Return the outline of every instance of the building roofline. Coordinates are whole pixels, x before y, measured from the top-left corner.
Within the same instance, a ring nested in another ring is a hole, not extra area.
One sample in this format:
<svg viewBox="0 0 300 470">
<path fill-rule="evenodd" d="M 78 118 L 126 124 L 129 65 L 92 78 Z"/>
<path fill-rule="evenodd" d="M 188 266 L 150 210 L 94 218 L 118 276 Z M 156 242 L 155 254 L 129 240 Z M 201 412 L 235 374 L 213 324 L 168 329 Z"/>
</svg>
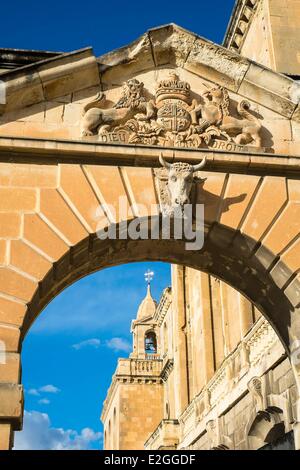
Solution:
<svg viewBox="0 0 300 470">
<path fill-rule="evenodd" d="M 253 19 L 256 9 L 261 0 L 236 0 L 234 5 L 232 14 L 230 19 L 225 33 L 223 42 L 223 46 L 235 52 L 239 53 Z"/>
<path fill-rule="evenodd" d="M 118 73 L 123 80 L 143 71 L 152 70 L 167 64 L 185 69 L 207 80 L 225 87 L 230 91 L 237 93 L 289 119 L 294 119 L 299 123 L 300 115 L 300 107 L 298 97 L 299 83 L 289 78 L 240 55 L 236 50 L 228 49 L 203 38 L 176 25 L 169 25 L 149 30 L 129 45 L 108 53 L 96 59 L 90 47 L 44 59 L 18 68 L 0 73 L 0 77 L 5 86 L 6 100 L 4 104 L 0 104 L 0 114 L 27 107 L 37 103 L 93 86 L 110 86 L 112 82 L 112 74 Z M 261 0 L 243 0 L 252 4 Z M 90 75 L 86 72 L 90 68 Z"/>
<path fill-rule="evenodd" d="M 50 52 L 46 52 L 47 57 L 32 63 L 10 70 L 0 73 L 1 79 L 6 78 L 13 78 L 20 73 L 29 71 L 31 72 L 39 69 L 39 67 L 43 66 L 62 59 L 75 56 L 80 54 L 80 56 L 86 52 L 90 52 L 91 55 L 93 55 L 93 47 L 86 47 L 81 49 L 69 52 L 63 53 L 58 53 L 54 55 Z"/>
</svg>

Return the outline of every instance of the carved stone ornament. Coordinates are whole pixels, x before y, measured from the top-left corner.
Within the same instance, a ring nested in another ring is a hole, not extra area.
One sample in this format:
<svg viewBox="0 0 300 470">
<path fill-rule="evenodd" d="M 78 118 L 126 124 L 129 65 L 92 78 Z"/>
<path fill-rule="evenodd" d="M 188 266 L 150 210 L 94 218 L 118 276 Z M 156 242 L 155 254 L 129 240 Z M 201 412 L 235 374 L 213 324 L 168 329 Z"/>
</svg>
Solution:
<svg viewBox="0 0 300 470">
<path fill-rule="evenodd" d="M 256 412 L 264 410 L 264 399 L 263 392 L 262 379 L 258 377 L 254 377 L 248 382 L 247 387 L 250 393 L 253 397 L 255 401 L 256 405 Z"/>
<path fill-rule="evenodd" d="M 211 451 L 212 450 L 224 450 L 231 449 L 233 446 L 232 440 L 228 436 L 224 434 L 224 417 L 219 417 L 214 420 L 209 420 L 206 424 L 206 430 Z"/>
<path fill-rule="evenodd" d="M 181 214 L 184 206 L 190 202 L 190 195 L 193 183 L 195 180 L 200 181 L 205 181 L 205 178 L 197 178 L 194 174 L 205 166 L 206 162 L 206 157 L 197 166 L 182 162 L 176 162 L 171 164 L 164 160 L 163 156 L 160 155 L 159 160 L 163 168 L 155 170 L 155 181 L 159 196 L 159 198 L 162 214 L 167 216 L 174 215 L 174 213 L 178 208 Z"/>
<path fill-rule="evenodd" d="M 234 111 L 235 116 L 231 115 L 232 109 L 227 89 L 217 85 L 209 89 L 205 84 L 206 90 L 202 93 L 200 102 L 191 98 L 191 91 L 189 83 L 181 80 L 177 74 L 171 73 L 169 77 L 159 82 L 154 99 L 147 99 L 145 95 L 144 84 L 136 79 L 130 79 L 124 83 L 121 97 L 113 107 L 105 107 L 105 96 L 102 92 L 92 101 L 85 105 L 81 125 L 82 136 L 89 136 L 98 135 L 100 141 L 110 143 L 123 143 L 165 146 L 169 147 L 196 148 L 204 147 L 221 148 L 225 150 L 234 150 L 244 146 L 261 147 L 261 121 L 250 112 L 250 104 L 244 100 L 239 103 Z"/>
</svg>

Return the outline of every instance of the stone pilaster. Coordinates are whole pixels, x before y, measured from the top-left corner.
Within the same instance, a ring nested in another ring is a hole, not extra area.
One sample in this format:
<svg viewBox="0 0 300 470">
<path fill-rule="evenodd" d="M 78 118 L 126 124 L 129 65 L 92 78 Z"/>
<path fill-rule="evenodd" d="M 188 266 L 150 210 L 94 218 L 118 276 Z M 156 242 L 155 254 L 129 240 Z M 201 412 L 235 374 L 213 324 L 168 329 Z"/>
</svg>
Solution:
<svg viewBox="0 0 300 470">
<path fill-rule="evenodd" d="M 1 420 L 0 423 L 0 451 L 3 450 L 8 450 L 12 448 L 13 446 L 13 432 L 12 425 L 9 423 L 1 423 Z"/>
<path fill-rule="evenodd" d="M 23 386 L 15 383 L 0 383 L 0 450 L 8 450 L 12 448 L 13 444 L 13 431 L 22 429 L 23 413 Z"/>
</svg>

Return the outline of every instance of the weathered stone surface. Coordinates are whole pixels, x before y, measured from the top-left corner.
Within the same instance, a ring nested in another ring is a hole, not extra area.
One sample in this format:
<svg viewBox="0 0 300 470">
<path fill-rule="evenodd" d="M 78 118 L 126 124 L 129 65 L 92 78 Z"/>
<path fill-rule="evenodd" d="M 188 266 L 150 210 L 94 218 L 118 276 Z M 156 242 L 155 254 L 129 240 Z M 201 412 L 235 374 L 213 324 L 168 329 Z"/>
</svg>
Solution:
<svg viewBox="0 0 300 470">
<path fill-rule="evenodd" d="M 101 217 L 100 203 L 95 194 L 83 170 L 80 166 L 72 165 L 61 165 L 60 172 L 60 188 L 59 190 L 63 196 L 68 202 L 71 207 L 87 230 L 91 233 L 95 232 L 98 226 L 99 220 Z"/>
<path fill-rule="evenodd" d="M 147 168 L 139 168 L 125 167 L 127 168 L 122 168 L 121 173 L 123 177 L 130 199 L 133 205 L 137 205 L 136 211 L 135 213 L 140 217 L 146 216 L 150 214 L 156 215 L 155 204 L 156 197 L 153 174 L 151 169 Z"/>
<path fill-rule="evenodd" d="M 25 166 L 20 164 L 14 164 L 0 163 L 0 186 L 8 186 L 28 188 L 42 187 L 49 188 L 55 188 L 57 184 L 57 167 L 51 165 L 42 167 L 34 164 Z"/>
<path fill-rule="evenodd" d="M 0 238 L 0 266 L 2 263 L 2 265 L 6 264 L 6 263 L 7 255 L 6 257 L 7 251 L 7 244 L 5 240 L 1 240 Z"/>
<path fill-rule="evenodd" d="M 52 267 L 52 263 L 34 250 L 24 242 L 20 240 L 12 240 L 10 247 L 10 257 L 9 264 L 32 276 L 38 280 L 42 279 L 46 274 Z"/>
<path fill-rule="evenodd" d="M 20 235 L 21 223 L 21 215 L 17 213 L 3 212 L 4 213 L 0 213 L 0 237 L 7 238 L 5 237 L 12 238 L 16 238 Z"/>
<path fill-rule="evenodd" d="M 10 324 L 18 326 L 21 326 L 26 311 L 26 307 L 25 303 L 21 303 L 13 300 L 10 300 L 1 296 L 0 299 L 0 323 Z"/>
<path fill-rule="evenodd" d="M 0 423 L 0 450 L 7 450 L 12 448 L 13 442 L 13 432 L 11 424 L 7 424 Z"/>
<path fill-rule="evenodd" d="M 64 239 L 68 244 L 73 245 L 83 239 L 87 234 L 87 232 L 68 206 L 61 195 L 55 190 L 42 190 L 40 198 L 40 211 L 56 228 L 62 239 Z"/>
<path fill-rule="evenodd" d="M 283 288 L 283 287 L 288 281 L 291 277 L 293 273 L 286 265 L 286 264 L 281 261 L 278 261 L 270 273 L 275 282 L 278 287 Z"/>
<path fill-rule="evenodd" d="M 300 238 L 298 238 L 281 256 L 282 261 L 286 264 L 285 265 L 290 267 L 290 269 L 294 272 L 298 271 L 300 268 Z"/>
<path fill-rule="evenodd" d="M 273 426 L 269 411 L 282 410 L 276 417 L 276 422 L 284 422 L 286 432 L 291 431 L 295 420 L 296 381 L 275 330 L 293 359 L 300 329 L 299 312 L 300 227 L 299 222 L 300 187 L 298 174 L 300 168 L 299 83 L 173 25 L 151 30 L 129 46 L 96 59 L 90 49 L 68 54 L 1 74 L 7 85 L 7 104 L 1 106 L 0 135 L 0 378 L 0 449 L 11 446 L 11 427 L 20 426 L 22 411 L 20 390 L 16 386 L 20 378 L 20 357 L 21 341 L 39 312 L 63 289 L 80 278 L 99 269 L 133 261 L 158 260 L 182 265 L 172 268 L 172 290 L 166 290 L 158 306 L 147 296 L 132 327 L 135 331 L 135 347 L 130 358 L 120 361 L 104 414 L 106 447 L 112 449 L 142 447 L 147 439 L 148 448 L 210 449 L 215 448 L 241 449 L 262 447 L 266 436 L 260 426 L 260 417 L 265 415 L 264 426 Z M 143 226 L 147 225 L 147 211 L 162 198 L 161 186 L 155 185 L 161 147 L 164 161 L 189 170 L 184 178 L 176 178 L 183 186 L 176 194 L 169 171 L 162 172 L 164 196 L 175 203 L 178 195 L 189 197 L 205 206 L 204 247 L 200 250 L 188 251 L 183 240 L 112 240 L 100 240 L 95 232 L 117 222 L 143 215 Z M 244 6 L 237 47 L 243 47 L 244 35 L 253 33 L 251 21 L 260 26 L 249 1 Z M 90 111 L 102 118 L 84 129 L 92 134 L 81 140 L 82 117 Z M 148 357 L 144 346 L 149 330 L 156 333 L 156 357 Z M 140 140 L 120 141 L 121 127 L 131 126 Z M 198 167 L 197 181 L 188 179 L 205 156 L 205 171 Z M 120 211 L 120 198 L 133 209 L 125 214 Z M 267 49 L 261 52 L 262 59 L 278 61 Z M 264 38 L 265 32 L 257 36 L 256 45 Z M 258 308 L 270 322 L 261 317 Z M 101 89 L 104 94 L 95 99 Z"/>
<path fill-rule="evenodd" d="M 121 197 L 126 207 L 126 203 L 130 208 L 130 204 L 128 200 L 126 191 L 118 168 L 112 167 L 101 167 L 90 165 L 92 166 L 86 166 L 86 172 L 96 194 L 101 203 L 103 204 L 105 209 L 107 208 L 107 216 L 111 222 L 117 222 L 125 217 L 121 213 L 121 208 L 119 204 Z M 112 178 L 115 184 L 111 185 Z M 129 210 L 129 216 L 133 213 Z"/>
<path fill-rule="evenodd" d="M 5 353 L 14 352 L 19 352 L 20 340 L 20 329 L 13 326 L 3 325 L 0 324 L 0 335 L 2 343 L 1 344 L 1 350 L 4 343 L 4 347 Z"/>
<path fill-rule="evenodd" d="M 0 361 L 0 383 L 19 383 L 21 376 L 21 366 L 20 353 L 5 352 L 5 364 L 3 363 L 4 361 Z M 0 420 L 1 422 L 1 417 Z"/>
<path fill-rule="evenodd" d="M 17 71 L 7 72 L 0 77 L 6 84 L 6 104 L 1 106 L 3 112 L 21 108 L 41 102 L 48 99 L 50 100 L 89 86 L 99 84 L 99 73 L 95 57 L 92 54 L 90 49 L 86 49 L 68 54 L 65 54 L 31 65 L 29 69 L 25 68 L 21 68 Z"/>
<path fill-rule="evenodd" d="M 297 307 L 300 303 L 300 277 L 298 274 L 297 277 L 289 284 L 285 290 L 285 293 L 290 301 L 294 307 Z"/>
<path fill-rule="evenodd" d="M 11 419 L 17 423 L 19 423 L 22 421 L 23 405 L 23 389 L 21 385 L 14 384 L 8 383 L 0 383 L 0 422 Z"/>
<path fill-rule="evenodd" d="M 239 228 L 241 221 L 254 193 L 257 189 L 260 179 L 258 176 L 252 176 L 230 175 L 227 184 L 224 196 L 221 212 L 220 223 L 224 224 L 233 228 Z"/>
<path fill-rule="evenodd" d="M 299 234 L 300 228 L 300 220 L 298 223 L 300 212 L 300 203 L 294 202 L 290 202 L 284 210 L 278 220 L 274 222 L 273 226 L 270 229 L 268 234 L 264 240 L 264 244 L 274 253 L 279 253 Z"/>
<path fill-rule="evenodd" d="M 44 94 L 45 99 L 50 100 L 87 87 L 88 86 L 93 86 L 100 83 L 98 70 L 95 58 L 90 49 L 86 49 L 63 57 L 56 59 L 51 68 L 47 65 L 49 64 L 41 65 L 38 70 L 39 76 L 43 86 Z"/>
<path fill-rule="evenodd" d="M 178 66 L 184 66 L 187 58 L 196 39 L 196 36 L 189 32 L 175 25 L 171 24 L 163 28 L 154 28 L 149 31 L 149 35 L 152 47 L 155 64 L 158 67 L 166 64 L 170 64 Z"/>
<path fill-rule="evenodd" d="M 218 173 L 220 174 L 203 171 L 201 173 L 201 177 L 206 179 L 204 183 L 199 185 L 199 190 L 197 190 L 197 198 L 196 202 L 200 204 L 204 204 L 204 213 L 205 221 L 219 220 L 221 207 L 223 202 L 222 199 L 222 192 L 226 178 L 226 174 Z"/>
<path fill-rule="evenodd" d="M 272 221 L 287 199 L 287 196 L 285 180 L 282 178 L 266 177 L 259 189 L 249 210 L 241 229 L 243 233 L 245 233 L 254 239 L 258 241 Z M 276 184 L 276 193 L 274 193 L 274 184 Z"/>
<path fill-rule="evenodd" d="M 7 187 L 0 187 L 0 212 L 11 212 L 32 211 L 36 210 L 37 194 L 36 190 L 32 189 L 23 189 Z"/>
<path fill-rule="evenodd" d="M 43 254 L 44 254 L 54 261 L 56 259 L 63 255 L 68 249 L 67 245 L 38 215 L 34 214 L 31 215 L 27 214 L 24 219 L 24 238 L 31 243 L 41 250 Z"/>
<path fill-rule="evenodd" d="M 13 270 L 8 268 L 0 267 L 0 289 L 1 293 L 7 294 L 21 300 L 30 301 L 37 287 L 37 284 Z"/>
<path fill-rule="evenodd" d="M 194 43 L 184 67 L 188 70 L 201 76 L 211 81 L 219 83 L 229 89 L 234 91 L 238 90 L 241 82 L 250 65 L 249 61 L 229 51 L 199 37 Z"/>
<path fill-rule="evenodd" d="M 290 119 L 294 112 L 297 103 L 296 94 L 294 90 L 295 86 L 295 82 L 288 78 L 281 76 L 270 70 L 262 68 L 259 64 L 251 64 L 238 90 L 239 93 L 250 98 L 255 101 Z"/>
<path fill-rule="evenodd" d="M 97 58 L 100 67 L 99 68 L 101 75 L 101 82 L 104 86 L 113 81 L 113 82 L 121 76 L 123 80 L 135 73 L 144 70 L 146 70 L 154 66 L 153 58 L 151 48 L 151 42 L 147 33 L 129 45 L 109 53 Z"/>
<path fill-rule="evenodd" d="M 22 108 L 43 101 L 44 97 L 44 93 L 42 85 L 39 74 L 36 72 L 30 73 L 30 75 L 25 74 L 19 71 L 18 74 L 14 74 L 13 78 L 1 76 L 1 79 L 5 81 L 6 93 L 6 101 L 5 106 L 2 106 L 2 111 L 9 111 L 13 110 L 17 108 Z M 0 114 L 2 114 L 1 109 L 0 110 Z"/>
</svg>

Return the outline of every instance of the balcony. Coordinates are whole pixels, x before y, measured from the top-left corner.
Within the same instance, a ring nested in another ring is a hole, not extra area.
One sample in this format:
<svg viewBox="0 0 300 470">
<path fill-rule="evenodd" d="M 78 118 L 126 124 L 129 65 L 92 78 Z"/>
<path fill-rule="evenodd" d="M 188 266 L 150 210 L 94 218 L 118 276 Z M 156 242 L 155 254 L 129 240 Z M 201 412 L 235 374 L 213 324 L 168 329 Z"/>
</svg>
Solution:
<svg viewBox="0 0 300 470">
<path fill-rule="evenodd" d="M 285 357 L 285 352 L 272 327 L 262 316 L 256 323 L 237 347 L 224 361 L 215 374 L 204 388 L 191 402 L 179 419 L 181 431 L 181 435 L 180 448 L 186 448 L 200 435 L 205 432 L 205 424 L 210 420 L 215 419 L 216 409 L 220 415 L 237 403 L 244 394 L 248 393 L 247 385 L 251 378 L 256 376 L 260 377 L 264 371 L 269 370 L 278 361 Z"/>
<path fill-rule="evenodd" d="M 152 355 L 145 355 L 145 359 L 137 359 L 133 358 L 123 359 L 119 359 L 117 369 L 115 375 L 136 376 L 160 376 L 162 369 L 162 365 L 163 361 L 156 356 Z"/>
<path fill-rule="evenodd" d="M 169 450 L 176 449 L 179 442 L 180 430 L 179 424 L 178 420 L 172 420 L 162 420 L 158 426 L 155 430 L 146 441 L 144 446 L 146 450 Z"/>
</svg>

